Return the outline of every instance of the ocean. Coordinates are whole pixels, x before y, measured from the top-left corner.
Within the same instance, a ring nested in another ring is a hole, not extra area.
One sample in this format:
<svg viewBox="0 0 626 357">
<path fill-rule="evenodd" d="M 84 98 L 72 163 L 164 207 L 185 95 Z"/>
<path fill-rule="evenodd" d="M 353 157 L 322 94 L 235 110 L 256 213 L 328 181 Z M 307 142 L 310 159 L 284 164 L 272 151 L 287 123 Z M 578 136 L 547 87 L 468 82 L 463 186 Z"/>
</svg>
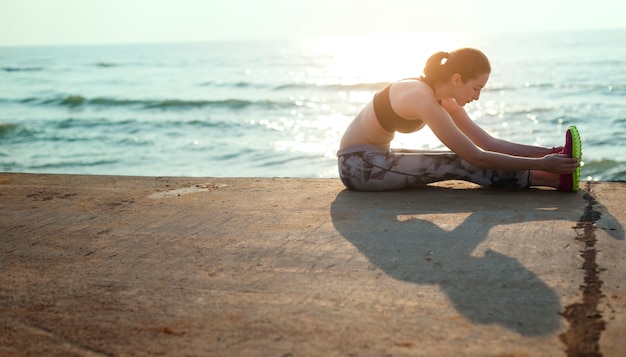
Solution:
<svg viewBox="0 0 626 357">
<path fill-rule="evenodd" d="M 566 127 L 576 125 L 581 133 L 583 148 L 582 180 L 626 180 L 626 29 L 573 32 L 480 34 L 434 33 L 329 37 L 288 41 L 269 41 L 21 47 L 0 47 L 0 172 L 160 176 L 268 177 L 338 178 L 335 156 L 343 130 L 374 93 L 392 81 L 420 75 L 427 56 L 439 50 L 449 51 L 461 47 L 479 47 L 492 62 L 492 75 L 479 100 L 465 106 L 472 119 L 496 137 L 522 143 L 548 146 L 563 145 Z M 416 149 L 445 149 L 427 128 L 417 133 L 397 135 L 392 146 Z"/>
</svg>

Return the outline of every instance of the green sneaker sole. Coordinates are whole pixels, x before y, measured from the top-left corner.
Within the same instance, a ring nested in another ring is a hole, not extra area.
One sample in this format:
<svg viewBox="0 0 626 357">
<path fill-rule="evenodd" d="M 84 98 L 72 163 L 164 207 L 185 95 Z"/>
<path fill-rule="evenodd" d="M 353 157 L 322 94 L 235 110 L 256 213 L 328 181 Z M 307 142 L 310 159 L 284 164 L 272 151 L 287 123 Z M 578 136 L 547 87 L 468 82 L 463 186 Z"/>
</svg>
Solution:
<svg viewBox="0 0 626 357">
<path fill-rule="evenodd" d="M 571 135 L 572 141 L 572 157 L 578 158 L 580 163 L 582 159 L 582 143 L 579 132 L 575 126 L 570 126 L 568 129 Z M 572 173 L 573 181 L 573 191 L 578 191 L 580 182 L 580 174 L 581 168 L 580 166 Z"/>
</svg>

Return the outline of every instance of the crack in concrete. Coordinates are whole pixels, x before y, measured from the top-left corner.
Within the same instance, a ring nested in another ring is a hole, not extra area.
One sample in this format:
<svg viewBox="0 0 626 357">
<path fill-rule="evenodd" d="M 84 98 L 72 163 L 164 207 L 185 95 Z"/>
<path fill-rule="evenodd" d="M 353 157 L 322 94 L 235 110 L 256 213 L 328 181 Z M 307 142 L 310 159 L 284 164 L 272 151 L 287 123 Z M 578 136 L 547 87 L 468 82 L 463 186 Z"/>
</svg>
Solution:
<svg viewBox="0 0 626 357">
<path fill-rule="evenodd" d="M 561 340 L 567 347 L 566 351 L 568 356 L 601 356 L 599 342 L 602 332 L 605 328 L 605 322 L 601 313 L 598 309 L 599 302 L 604 296 L 601 289 L 603 283 L 599 276 L 601 270 L 596 261 L 597 250 L 595 245 L 596 241 L 595 231 L 597 228 L 595 224 L 601 217 L 601 213 L 594 210 L 594 205 L 598 203 L 591 194 L 591 183 L 587 182 L 584 197 L 587 204 L 583 214 L 574 228 L 578 230 L 582 229 L 583 233 L 578 235 L 575 239 L 583 244 L 583 248 L 580 252 L 583 259 L 584 284 L 579 287 L 582 292 L 582 302 L 566 306 L 564 312 L 560 314 L 567 320 L 570 326 L 568 330 L 559 336 Z"/>
</svg>

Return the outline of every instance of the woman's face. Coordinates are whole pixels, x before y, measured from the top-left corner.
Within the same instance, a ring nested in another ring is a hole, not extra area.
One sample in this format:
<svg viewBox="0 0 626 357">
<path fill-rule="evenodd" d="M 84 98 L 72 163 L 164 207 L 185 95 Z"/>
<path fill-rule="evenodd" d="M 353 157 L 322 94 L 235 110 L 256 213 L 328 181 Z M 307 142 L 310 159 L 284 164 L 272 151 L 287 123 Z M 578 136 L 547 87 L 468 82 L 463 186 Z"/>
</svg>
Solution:
<svg viewBox="0 0 626 357">
<path fill-rule="evenodd" d="M 455 89 L 455 99 L 458 105 L 463 106 L 475 100 L 479 99 L 481 91 L 485 86 L 489 78 L 489 73 L 486 73 L 473 79 L 471 79 L 464 83 L 459 79 L 458 84 Z"/>
</svg>

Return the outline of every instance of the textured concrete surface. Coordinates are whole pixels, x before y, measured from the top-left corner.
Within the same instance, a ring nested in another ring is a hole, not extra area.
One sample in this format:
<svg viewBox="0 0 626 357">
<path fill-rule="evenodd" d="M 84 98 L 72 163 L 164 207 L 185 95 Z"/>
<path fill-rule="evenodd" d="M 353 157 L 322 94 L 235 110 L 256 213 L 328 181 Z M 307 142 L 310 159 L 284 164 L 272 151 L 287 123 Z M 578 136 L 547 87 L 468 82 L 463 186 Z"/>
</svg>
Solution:
<svg viewBox="0 0 626 357">
<path fill-rule="evenodd" d="M 569 194 L 548 190 L 494 190 L 457 182 L 408 191 L 381 193 L 346 192 L 337 179 L 176 178 L 0 174 L 0 355 L 5 356 L 405 356 L 565 356 L 586 355 L 623 356 L 626 349 L 626 251 L 624 235 L 626 183 L 583 183 L 581 191 Z"/>
</svg>

